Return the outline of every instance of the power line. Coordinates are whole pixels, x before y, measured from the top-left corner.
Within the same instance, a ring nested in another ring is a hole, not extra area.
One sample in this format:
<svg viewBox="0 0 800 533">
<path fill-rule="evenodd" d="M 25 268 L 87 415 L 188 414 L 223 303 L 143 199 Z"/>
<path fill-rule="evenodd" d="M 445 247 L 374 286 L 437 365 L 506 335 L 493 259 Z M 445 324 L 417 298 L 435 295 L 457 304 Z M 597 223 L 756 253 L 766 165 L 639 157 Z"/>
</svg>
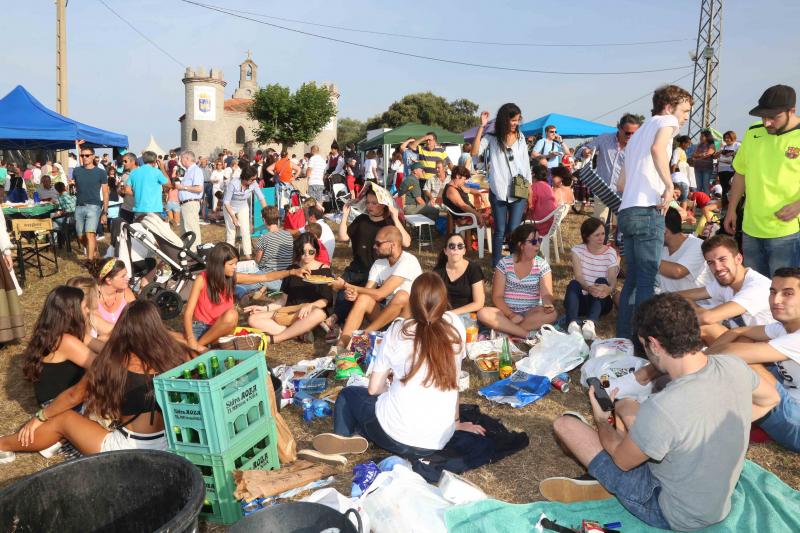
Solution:
<svg viewBox="0 0 800 533">
<path fill-rule="evenodd" d="M 568 75 L 624 75 L 650 73 L 680 70 L 693 68 L 689 65 L 676 67 L 630 71 L 606 72 L 588 72 L 552 71 L 481 64 L 440 58 L 383 48 L 317 34 L 243 16 L 225 9 L 204 4 L 191 0 L 179 0 L 185 3 L 241 19 L 292 32 L 325 40 L 392 54 L 443 63 L 495 70 L 543 74 Z"/>
<path fill-rule="evenodd" d="M 186 63 L 181 62 L 151 39 L 135 27 L 112 8 L 103 0 L 98 0 L 102 5 L 129 27 L 156 48 L 182 68 L 186 66 Z"/>
<path fill-rule="evenodd" d="M 645 98 L 652 95 L 652 91 L 649 92 L 633 100 L 615 108 L 602 114 L 597 116 L 590 119 L 590 121 L 595 121 L 608 115 L 614 112 L 624 108 Z M 693 74 L 693 72 L 690 72 L 668 83 L 670 84 L 674 84 L 681 80 L 686 78 Z"/>
<path fill-rule="evenodd" d="M 413 35 L 370 30 L 311 22 L 303 20 L 284 18 L 256 12 L 234 9 L 211 4 L 200 4 L 204 7 L 223 9 L 231 13 L 237 13 L 245 15 L 252 15 L 278 21 L 309 25 L 319 27 L 346 31 L 351 32 L 393 37 L 453 43 L 483 45 L 489 46 L 526 47 L 619 47 L 664 44 L 691 41 L 695 40 L 691 38 L 628 42 L 582 43 L 549 43 L 506 42 L 457 39 L 419 35 Z"/>
</svg>

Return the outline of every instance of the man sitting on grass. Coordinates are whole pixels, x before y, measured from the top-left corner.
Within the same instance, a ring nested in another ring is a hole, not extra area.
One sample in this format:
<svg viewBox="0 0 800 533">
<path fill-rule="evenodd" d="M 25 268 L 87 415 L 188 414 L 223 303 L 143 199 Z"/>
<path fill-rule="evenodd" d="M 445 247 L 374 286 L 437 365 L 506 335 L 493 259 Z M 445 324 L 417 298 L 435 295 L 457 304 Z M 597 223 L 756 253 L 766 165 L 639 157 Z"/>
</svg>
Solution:
<svg viewBox="0 0 800 533">
<path fill-rule="evenodd" d="M 370 322 L 366 328 L 367 332 L 381 329 L 401 314 L 409 302 L 409 292 L 413 282 L 422 272 L 419 262 L 415 256 L 402 250 L 402 235 L 395 226 L 385 226 L 378 231 L 373 246 L 377 258 L 369 271 L 367 284 L 363 287 L 349 283 L 340 277 L 333 282 L 333 288 L 338 291 L 343 291 L 347 300 L 355 302 L 346 318 L 338 344 L 341 348 L 347 346 L 354 330 L 360 329 L 365 318 L 369 316 Z"/>
<path fill-rule="evenodd" d="M 709 349 L 708 353 L 721 353 L 738 356 L 759 373 L 763 380 L 775 386 L 780 394 L 780 404 L 757 423 L 777 442 L 795 452 L 800 452 L 800 267 L 784 267 L 776 270 L 773 276 L 769 299 L 770 308 L 776 321 L 765 326 L 752 326 L 733 329 L 720 336 Z"/>
<path fill-rule="evenodd" d="M 671 381 L 664 390 L 641 404 L 629 399 L 617 401 L 613 412 L 603 411 L 594 397 L 594 389 L 590 387 L 589 396 L 597 430 L 577 417 L 566 413 L 555 421 L 554 428 L 557 437 L 588 471 L 595 481 L 582 481 L 565 478 L 551 478 L 541 482 L 540 491 L 547 499 L 567 502 L 606 498 L 613 494 L 628 511 L 650 526 L 683 531 L 697 530 L 724 520 L 731 508 L 731 496 L 743 467 L 751 421 L 766 415 L 780 400 L 777 390 L 737 357 L 723 355 L 709 356 L 700 351 L 703 346 L 697 317 L 686 300 L 674 294 L 661 294 L 643 302 L 634 318 L 633 330 L 644 347 L 652 366 L 670 375 Z"/>
</svg>

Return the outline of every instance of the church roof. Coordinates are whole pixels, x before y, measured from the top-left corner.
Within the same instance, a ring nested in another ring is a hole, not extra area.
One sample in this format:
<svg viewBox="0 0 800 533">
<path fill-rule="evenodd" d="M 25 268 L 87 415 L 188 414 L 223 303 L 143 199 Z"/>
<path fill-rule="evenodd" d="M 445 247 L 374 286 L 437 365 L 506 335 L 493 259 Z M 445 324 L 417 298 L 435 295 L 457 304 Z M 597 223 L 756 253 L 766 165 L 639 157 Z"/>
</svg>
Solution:
<svg viewBox="0 0 800 533">
<path fill-rule="evenodd" d="M 248 112 L 253 101 L 252 99 L 236 98 L 232 98 L 224 101 L 224 111 L 233 112 Z"/>
</svg>

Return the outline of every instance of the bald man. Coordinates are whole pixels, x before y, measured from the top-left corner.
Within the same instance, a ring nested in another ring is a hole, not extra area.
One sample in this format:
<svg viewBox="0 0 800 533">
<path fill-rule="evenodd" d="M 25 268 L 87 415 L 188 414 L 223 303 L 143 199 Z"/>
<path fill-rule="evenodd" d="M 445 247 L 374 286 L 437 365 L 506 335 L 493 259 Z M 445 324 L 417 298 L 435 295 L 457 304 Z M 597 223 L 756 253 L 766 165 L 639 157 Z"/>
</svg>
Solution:
<svg viewBox="0 0 800 533">
<path fill-rule="evenodd" d="M 353 331 L 360 328 L 365 318 L 369 318 L 370 322 L 364 330 L 368 332 L 380 329 L 402 314 L 408 303 L 411 286 L 416 277 L 422 273 L 421 267 L 416 257 L 402 250 L 402 235 L 395 226 L 385 226 L 378 231 L 373 246 L 374 251 L 377 258 L 370 270 L 366 286 L 362 287 L 348 283 L 340 277 L 334 281 L 333 286 L 336 290 L 344 290 L 345 298 L 355 303 L 346 319 L 338 345 L 342 347 L 348 346 Z"/>
</svg>

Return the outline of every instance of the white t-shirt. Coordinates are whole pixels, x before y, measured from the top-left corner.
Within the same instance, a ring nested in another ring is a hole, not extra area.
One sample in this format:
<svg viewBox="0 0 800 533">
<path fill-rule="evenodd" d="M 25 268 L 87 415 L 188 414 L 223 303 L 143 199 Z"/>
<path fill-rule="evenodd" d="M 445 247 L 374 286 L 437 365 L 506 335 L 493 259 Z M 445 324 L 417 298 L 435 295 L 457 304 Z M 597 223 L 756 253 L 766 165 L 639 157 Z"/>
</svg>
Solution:
<svg viewBox="0 0 800 533">
<path fill-rule="evenodd" d="M 672 115 L 658 115 L 648 118 L 629 140 L 625 150 L 624 170 L 625 174 L 625 183 L 620 210 L 632 207 L 645 207 L 658 205 L 665 186 L 658 175 L 652 156 L 651 149 L 659 129 L 667 127 L 672 128 L 672 138 L 678 133 L 679 125 L 677 118 Z M 668 162 L 672 152 L 670 143 L 667 143 L 664 154 Z"/>
<path fill-rule="evenodd" d="M 406 445 L 433 450 L 440 450 L 447 444 L 455 430 L 455 418 L 458 395 L 457 389 L 443 391 L 432 386 L 426 387 L 422 385 L 428 373 L 427 365 L 423 365 L 405 385 L 401 381 L 409 369 L 413 352 L 413 336 L 409 337 L 402 334 L 403 320 L 396 320 L 385 333 L 381 351 L 374 363 L 373 371 L 382 372 L 392 369 L 394 376 L 389 390 L 378 397 L 375 409 L 377 418 L 381 427 L 391 438 Z M 456 372 L 460 374 L 461 362 L 465 354 L 466 336 L 464 325 L 459 317 L 448 311 L 443 317 L 455 327 L 461 340 L 460 347 L 454 346 L 456 361 Z M 410 326 L 411 333 L 415 330 L 415 326 Z"/>
<path fill-rule="evenodd" d="M 686 184 L 688 187 L 689 183 L 688 177 L 682 172 L 680 171 L 671 174 L 671 178 L 673 183 L 675 184 L 682 183 Z"/>
<path fill-rule="evenodd" d="M 226 182 L 226 175 L 230 169 L 229 168 L 222 170 L 213 170 L 210 176 L 209 180 L 212 184 L 212 191 L 222 190 L 222 189 Z"/>
<path fill-rule="evenodd" d="M 765 334 L 770 338 L 769 345 L 787 357 L 788 360 L 776 362 L 776 366 L 783 379 L 782 385 L 787 391 L 796 401 L 800 402 L 800 330 L 793 333 L 788 333 L 780 322 L 775 322 L 765 326 Z"/>
<path fill-rule="evenodd" d="M 309 180 L 307 185 L 317 185 L 321 186 L 324 185 L 323 177 L 327 166 L 326 161 L 318 154 L 314 154 L 309 160 L 306 174 Z"/>
<path fill-rule="evenodd" d="M 720 147 L 718 161 L 718 172 L 733 172 L 734 170 L 732 164 L 736 154 L 742 143 L 735 141 L 731 146 L 723 145 Z"/>
<path fill-rule="evenodd" d="M 364 181 L 371 180 L 375 181 L 377 172 L 372 170 L 376 168 L 376 159 L 366 159 L 363 164 L 364 174 Z"/>
<path fill-rule="evenodd" d="M 410 293 L 412 283 L 422 272 L 420 264 L 416 257 L 410 253 L 403 251 L 394 265 L 390 265 L 388 259 L 377 259 L 373 264 L 369 272 L 368 280 L 376 282 L 376 287 L 380 287 L 392 276 L 398 276 L 405 279 L 393 292 L 386 300 L 387 304 L 397 291 L 405 291 Z"/>
<path fill-rule="evenodd" d="M 685 276 L 678 279 L 668 278 L 658 273 L 657 282 L 661 292 L 668 293 L 702 287 L 706 286 L 709 276 L 707 265 L 701 249 L 703 241 L 692 234 L 688 237 L 674 253 L 670 254 L 668 248 L 664 245 L 661 260 L 679 264 L 686 268 L 690 272 Z"/>
<path fill-rule="evenodd" d="M 742 288 L 735 294 L 731 286 L 721 286 L 712 275 L 708 276 L 709 280 L 705 287 L 707 292 L 714 301 L 720 303 L 735 302 L 746 310 L 741 316 L 746 326 L 763 325 L 775 322 L 769 307 L 769 291 L 771 284 L 771 280 L 753 269 L 747 268 Z"/>
<path fill-rule="evenodd" d="M 40 168 L 35 166 L 32 170 L 32 180 L 33 184 L 38 186 L 40 184 L 41 180 L 42 172 Z"/>
</svg>

